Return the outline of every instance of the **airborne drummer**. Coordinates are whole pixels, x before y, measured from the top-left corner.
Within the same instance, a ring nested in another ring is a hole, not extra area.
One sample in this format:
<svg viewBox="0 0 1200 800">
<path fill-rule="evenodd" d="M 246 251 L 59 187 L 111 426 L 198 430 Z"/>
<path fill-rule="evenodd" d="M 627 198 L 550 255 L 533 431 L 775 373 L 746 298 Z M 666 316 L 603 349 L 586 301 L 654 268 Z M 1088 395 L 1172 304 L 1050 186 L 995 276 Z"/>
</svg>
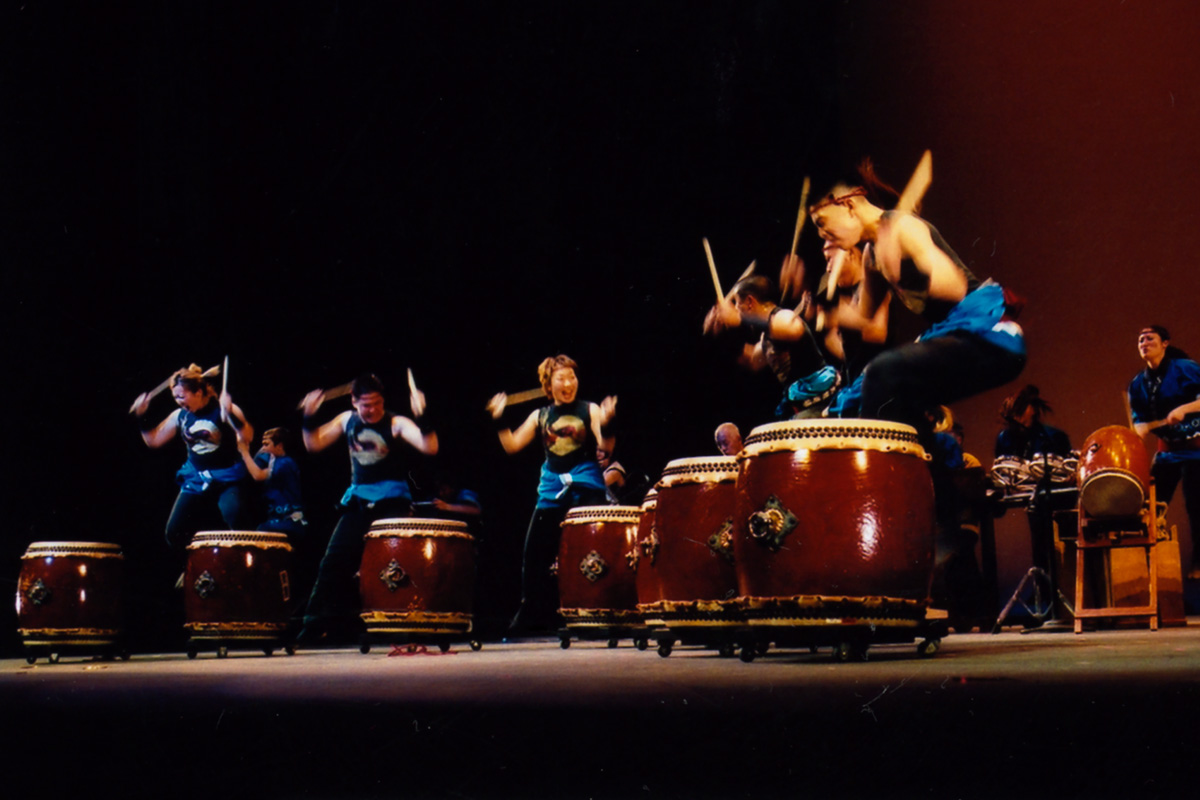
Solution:
<svg viewBox="0 0 1200 800">
<path fill-rule="evenodd" d="M 430 457 L 438 452 L 438 437 L 429 424 L 424 393 L 418 390 L 409 372 L 411 418 L 393 413 L 385 409 L 384 388 L 379 378 L 371 374 L 359 376 L 350 387 L 353 410 L 342 412 L 324 424 L 316 423 L 316 414 L 329 393 L 318 390 L 308 393 L 303 402 L 303 440 L 308 452 L 320 452 L 345 436 L 349 448 L 352 481 L 341 501 L 342 512 L 323 555 L 304 617 L 304 626 L 297 640 L 301 644 L 313 645 L 335 633 L 334 627 L 341 624 L 357 628 L 353 610 L 358 606 L 353 578 L 361 562 L 365 536 L 373 521 L 384 518 L 409 516 L 412 495 L 407 483 L 408 463 L 406 452 L 409 447 Z"/>
</svg>

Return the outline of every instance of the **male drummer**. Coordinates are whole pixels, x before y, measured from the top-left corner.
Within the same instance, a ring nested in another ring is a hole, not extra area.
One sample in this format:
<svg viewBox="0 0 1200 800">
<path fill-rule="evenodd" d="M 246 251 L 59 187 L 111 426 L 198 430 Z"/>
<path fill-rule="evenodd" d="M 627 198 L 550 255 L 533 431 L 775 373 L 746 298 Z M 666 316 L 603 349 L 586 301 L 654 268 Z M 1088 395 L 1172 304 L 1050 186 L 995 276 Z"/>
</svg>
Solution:
<svg viewBox="0 0 1200 800">
<path fill-rule="evenodd" d="M 704 331 L 712 336 L 727 330 L 743 331 L 751 341 L 744 345 L 738 361 L 753 372 L 769 367 L 784 387 L 784 392 L 774 414 L 779 419 L 798 419 L 819 417 L 834 395 L 840 382 L 838 372 L 827 364 L 812 332 L 803 318 L 792 311 L 777 305 L 773 299 L 775 292 L 774 282 L 765 276 L 754 275 L 738 280 L 732 291 L 733 302 L 722 301 L 713 306 L 704 321 Z"/>
<path fill-rule="evenodd" d="M 1140 330 L 1138 338 L 1138 352 L 1147 367 L 1129 383 L 1128 396 L 1134 429 L 1145 441 L 1157 437 L 1157 448 L 1152 467 L 1158 501 L 1169 503 L 1181 481 L 1193 544 L 1192 565 L 1187 574 L 1188 580 L 1200 580 L 1200 548 L 1196 547 L 1196 532 L 1200 517 L 1200 365 L 1170 343 L 1170 334 L 1164 326 L 1152 325 Z"/>
<path fill-rule="evenodd" d="M 342 511 L 322 559 L 304 617 L 304 627 L 297 640 L 299 644 L 316 644 L 337 633 L 335 626 L 344 625 L 346 634 L 358 630 L 356 585 L 353 578 L 361 563 L 365 535 L 374 521 L 384 518 L 409 516 L 412 498 L 407 481 L 408 468 L 407 447 L 429 456 L 437 454 L 438 436 L 427 423 L 425 395 L 410 382 L 411 418 L 386 411 L 383 385 L 377 376 L 368 373 L 354 380 L 351 390 L 353 411 L 345 411 L 320 426 L 315 417 L 325 397 L 321 389 L 308 393 L 303 402 L 303 439 L 308 452 L 320 452 L 345 436 L 350 451 L 352 482 L 341 501 Z"/>
</svg>

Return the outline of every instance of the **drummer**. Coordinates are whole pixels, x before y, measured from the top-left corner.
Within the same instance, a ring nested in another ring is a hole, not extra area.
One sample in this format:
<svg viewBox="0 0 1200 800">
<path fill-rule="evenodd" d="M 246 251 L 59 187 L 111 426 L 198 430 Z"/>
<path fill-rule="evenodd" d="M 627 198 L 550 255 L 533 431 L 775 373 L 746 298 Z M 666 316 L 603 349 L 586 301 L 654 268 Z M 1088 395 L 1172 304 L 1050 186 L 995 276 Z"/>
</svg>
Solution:
<svg viewBox="0 0 1200 800">
<path fill-rule="evenodd" d="M 766 276 L 752 275 L 738 281 L 731 292 L 733 302 L 723 300 L 712 307 L 704 322 L 704 332 L 713 335 L 736 330 L 746 334 L 748 339 L 737 360 L 753 372 L 769 367 L 785 389 L 774 413 L 777 419 L 798 419 L 820 417 L 841 384 L 838 371 L 827 363 L 809 326 L 801 316 L 776 304 L 774 282 Z"/>
<path fill-rule="evenodd" d="M 1169 503 L 1181 481 L 1193 544 L 1192 563 L 1186 577 L 1190 580 L 1200 580 L 1200 549 L 1196 547 L 1196 533 L 1200 518 L 1200 365 L 1170 343 L 1170 334 L 1164 326 L 1152 325 L 1140 330 L 1138 338 L 1138 353 L 1147 367 L 1129 383 L 1128 396 L 1135 431 L 1147 442 L 1157 438 L 1157 448 L 1151 471 L 1159 501 Z"/>
<path fill-rule="evenodd" d="M 1029 462 L 1037 455 L 1070 456 L 1071 446 L 1068 435 L 1064 431 L 1042 423 L 1042 415 L 1052 413 L 1052 408 L 1041 396 L 1037 386 L 1030 384 L 1017 393 L 1006 398 L 1002 403 L 999 413 L 1005 427 L 997 434 L 994 454 L 997 458 L 1005 456 L 1017 457 Z"/>
<path fill-rule="evenodd" d="M 361 563 L 365 534 L 376 519 L 409 516 L 412 497 L 407 481 L 409 462 L 407 455 L 408 447 L 428 456 L 438 453 L 438 437 L 430 426 L 424 393 L 411 384 L 409 400 L 413 418 L 389 412 L 385 407 L 384 385 L 374 374 L 365 374 L 354 380 L 351 389 L 353 411 L 344 411 L 322 425 L 315 419 L 325 397 L 321 389 L 308 393 L 303 402 L 303 440 L 308 452 L 320 452 L 345 436 L 351 460 L 351 484 L 341 499 L 342 512 L 327 545 L 304 616 L 304 625 L 297 643 L 312 645 L 357 628 L 357 600 L 354 576 Z M 349 626 L 343 631 L 334 630 L 340 625 Z"/>
<path fill-rule="evenodd" d="M 1017 302 L 996 283 L 976 278 L 931 224 L 910 212 L 888 211 L 871 199 L 881 193 L 898 194 L 877 178 L 869 161 L 862 164 L 855 180 L 838 181 L 808 211 L 822 239 L 844 250 L 862 246 L 864 276 L 856 308 L 862 318 L 876 320 L 885 298 L 892 296 L 930 324 L 917 341 L 886 350 L 871 360 L 851 391 L 842 392 L 847 401 L 862 392 L 859 403 L 841 402 L 835 412 L 840 416 L 888 420 L 913 425 L 927 442 L 932 430 L 925 413 L 928 409 L 960 400 L 1016 379 L 1025 365 L 1026 353 L 1022 331 L 1012 318 L 1019 309 Z"/>
<path fill-rule="evenodd" d="M 260 449 L 256 455 L 251 456 L 249 442 L 239 437 L 238 448 L 250 477 L 262 484 L 262 492 L 266 507 L 266 519 L 256 529 L 262 531 L 283 533 L 289 536 L 293 544 L 305 533 L 308 522 L 305 518 L 301 491 L 300 472 L 296 462 L 286 453 L 287 428 L 275 427 L 264 432 Z"/>
<path fill-rule="evenodd" d="M 743 449 L 743 439 L 737 425 L 732 422 L 723 422 L 715 429 L 714 440 L 718 451 L 725 456 L 735 456 L 741 453 Z"/>
<path fill-rule="evenodd" d="M 550 633 L 557 624 L 558 597 L 557 582 L 551 573 L 551 567 L 557 557 L 562 523 L 568 511 L 573 507 L 606 504 L 606 484 L 596 456 L 599 448 L 611 453 L 616 446 L 612 428 L 617 402 L 616 396 L 607 396 L 599 405 L 578 398 L 577 363 L 565 354 L 543 360 L 537 369 L 544 395 L 552 400 L 551 405 L 532 411 L 514 431 L 504 424 L 503 416 L 507 403 L 507 394 L 496 394 L 486 406 L 496 425 L 500 443 L 506 453 L 515 454 L 538 438 L 542 442 L 545 458 L 541 471 L 537 502 L 525 538 L 523 559 L 521 604 L 510 626 L 515 630 L 528 633 Z"/>
<path fill-rule="evenodd" d="M 205 371 L 193 364 L 176 372 L 170 380 L 170 389 L 177 408 L 156 424 L 146 417 L 152 395 L 143 393 L 135 400 L 133 411 L 138 420 L 144 442 L 151 448 L 160 448 L 179 436 L 186 447 L 187 459 L 177 472 L 176 479 L 180 489 L 166 525 L 166 540 L 172 550 L 182 555 L 195 532 L 220 521 L 229 529 L 240 529 L 247 525 L 246 479 L 247 473 L 236 444 L 239 437 L 251 439 L 254 434 L 243 413 L 226 391 L 218 393 L 221 367 Z"/>
</svg>

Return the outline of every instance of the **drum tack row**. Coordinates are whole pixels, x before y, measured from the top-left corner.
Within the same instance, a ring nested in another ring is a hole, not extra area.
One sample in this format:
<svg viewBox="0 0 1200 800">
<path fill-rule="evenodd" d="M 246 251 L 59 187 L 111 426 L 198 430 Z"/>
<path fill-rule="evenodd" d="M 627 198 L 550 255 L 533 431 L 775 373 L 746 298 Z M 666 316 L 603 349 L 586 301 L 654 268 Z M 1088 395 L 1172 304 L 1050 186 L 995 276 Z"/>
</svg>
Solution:
<svg viewBox="0 0 1200 800">
<path fill-rule="evenodd" d="M 610 646 L 627 637 L 644 650 L 653 639 L 665 658 L 677 644 L 706 646 L 749 662 L 772 646 L 830 648 L 838 660 L 864 660 L 870 644 L 920 641 L 918 653 L 935 653 L 945 629 L 926 620 L 935 535 L 933 490 L 925 455 L 911 426 L 866 420 L 813 420 L 772 423 L 752 430 L 739 457 L 682 458 L 669 463 L 642 506 L 576 507 L 565 517 L 557 565 L 563 649 L 574 639 L 607 639 Z M 447 651 L 451 642 L 471 639 L 475 544 L 462 522 L 412 518 L 377 521 L 367 534 L 360 574 L 365 654 L 374 640 L 435 643 Z M 230 646 L 294 651 L 288 633 L 290 546 L 282 534 L 221 531 L 198 533 L 191 544 L 184 582 L 188 656 L 213 646 L 222 657 Z M 121 644 L 121 552 L 115 544 L 39 541 L 26 552 L 18 587 L 18 621 L 30 664 L 43 652 L 53 661 L 61 651 L 88 650 L 128 657 Z"/>
</svg>

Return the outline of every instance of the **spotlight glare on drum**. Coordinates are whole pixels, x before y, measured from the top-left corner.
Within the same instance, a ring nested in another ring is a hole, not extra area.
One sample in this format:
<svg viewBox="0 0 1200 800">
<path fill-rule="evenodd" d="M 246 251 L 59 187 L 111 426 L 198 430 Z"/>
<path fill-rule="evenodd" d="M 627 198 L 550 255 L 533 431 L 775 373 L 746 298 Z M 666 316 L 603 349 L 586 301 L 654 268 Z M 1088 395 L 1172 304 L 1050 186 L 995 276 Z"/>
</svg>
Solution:
<svg viewBox="0 0 1200 800">
<path fill-rule="evenodd" d="M 247 568 L 252 568 L 254 563 L 254 557 L 252 552 L 247 551 L 245 554 L 245 562 Z"/>
<path fill-rule="evenodd" d="M 866 471 L 868 464 L 866 450 L 859 450 L 854 453 L 854 463 L 857 470 L 861 472 Z"/>
<path fill-rule="evenodd" d="M 81 577 L 86 577 L 87 573 L 87 564 L 80 564 L 78 567 L 78 572 Z"/>
<path fill-rule="evenodd" d="M 79 592 L 79 600 L 80 604 L 86 603 L 87 597 L 87 590 L 82 588 L 81 588 Z"/>
<path fill-rule="evenodd" d="M 861 518 L 859 527 L 860 538 L 859 549 L 861 554 L 865 557 L 871 558 L 876 556 L 879 546 L 879 532 L 875 517 L 871 514 L 866 514 Z"/>
<path fill-rule="evenodd" d="M 427 538 L 423 546 L 423 552 L 424 556 L 427 561 L 433 561 L 434 557 L 434 543 L 431 538 Z"/>
</svg>

